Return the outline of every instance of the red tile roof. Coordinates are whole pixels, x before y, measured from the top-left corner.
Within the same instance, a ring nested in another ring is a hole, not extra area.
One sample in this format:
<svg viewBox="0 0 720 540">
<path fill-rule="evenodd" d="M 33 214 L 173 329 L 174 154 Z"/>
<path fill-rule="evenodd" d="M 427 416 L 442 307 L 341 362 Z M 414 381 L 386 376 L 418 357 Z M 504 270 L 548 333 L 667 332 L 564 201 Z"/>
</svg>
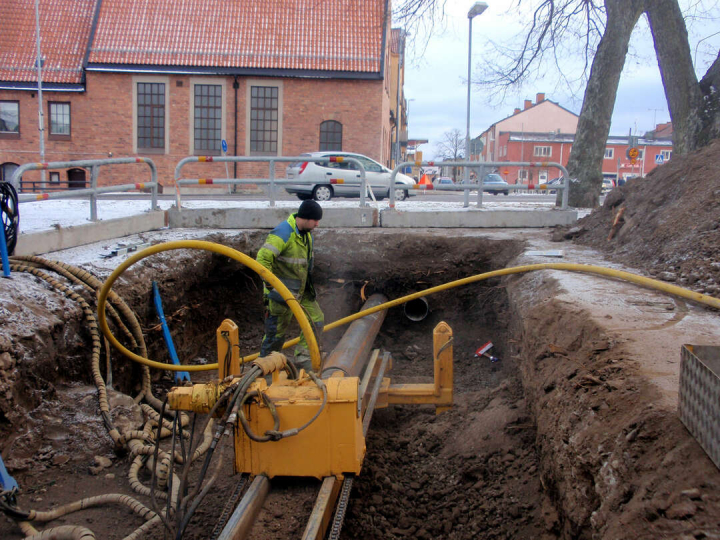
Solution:
<svg viewBox="0 0 720 540">
<path fill-rule="evenodd" d="M 39 0 L 41 47 L 41 54 L 45 60 L 42 71 L 43 82 L 52 83 L 76 84 L 82 82 L 83 74 L 83 62 L 87 47 L 96 0 Z M 18 82 L 37 81 L 36 54 L 36 33 L 34 0 L 0 0 L 0 80 Z"/>
<path fill-rule="evenodd" d="M 171 66 L 203 66 L 207 67 L 368 72 L 380 72 L 386 0 L 103 0 L 98 25 L 89 60 L 93 64 L 136 64 Z"/>
</svg>

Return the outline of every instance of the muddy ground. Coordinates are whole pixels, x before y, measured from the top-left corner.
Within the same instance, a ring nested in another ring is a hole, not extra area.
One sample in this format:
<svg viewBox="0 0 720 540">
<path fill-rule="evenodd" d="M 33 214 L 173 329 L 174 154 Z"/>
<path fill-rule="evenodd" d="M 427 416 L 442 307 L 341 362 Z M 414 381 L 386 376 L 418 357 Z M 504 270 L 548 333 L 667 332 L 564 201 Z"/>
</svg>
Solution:
<svg viewBox="0 0 720 540">
<path fill-rule="evenodd" d="M 375 345 L 393 354 L 392 382 L 417 382 L 431 379 L 432 327 L 445 320 L 454 330 L 455 408 L 438 416 L 430 406 L 388 408 L 376 411 L 367 442 L 367 456 L 361 476 L 356 480 L 342 538 L 698 538 L 720 538 L 720 473 L 679 421 L 673 408 L 659 406 L 659 392 L 619 338 L 579 307 L 556 299 L 557 280 L 527 276 L 481 282 L 431 297 L 429 317 L 419 322 L 409 321 L 398 307 L 390 311 Z M 89 336 L 81 309 L 34 276 L 17 272 L 11 281 L 0 279 L 0 453 L 22 488 L 18 507 L 45 510 L 92 495 L 111 492 L 133 494 L 126 476 L 131 462 L 126 453 L 115 451 L 100 418 L 89 366 Z M 608 196 L 604 206 L 574 227 L 554 231 L 555 240 L 583 242 L 644 273 L 713 293 L 720 280 L 708 254 L 717 253 L 718 175 L 705 183 L 717 146 L 688 163 L 676 158 L 644 181 L 635 181 Z M 362 286 L 393 298 L 463 277 L 512 265 L 527 246 L 515 235 L 493 237 L 459 231 L 319 231 L 316 240 L 317 279 L 327 322 L 359 310 Z M 215 328 L 227 317 L 241 326 L 241 353 L 256 351 L 262 334 L 262 308 L 258 278 L 223 257 L 176 251 L 145 260 L 118 281 L 115 290 L 135 309 L 153 359 L 167 358 L 150 300 L 151 280 L 157 280 L 180 357 L 191 363 L 215 362 Z M 316 485 L 279 479 L 273 488 L 284 488 L 267 503 L 252 538 L 294 538 L 301 535 Z M 50 525 L 77 524 L 91 528 L 99 538 L 123 538 L 143 522 L 121 507 L 105 506 L 58 519 Z M 207 538 L 237 480 L 230 469 L 231 448 L 225 447 L 223 473 L 190 524 L 186 538 Z M 140 369 L 113 353 L 113 411 L 116 422 L 140 423 L 138 408 L 125 396 L 139 393 Z M 208 238 L 254 256 L 266 232 L 215 235 Z M 671 219 L 680 220 L 674 232 L 687 234 L 669 253 L 664 248 L 673 235 L 656 237 Z M 492 339 L 499 362 L 474 357 L 475 348 Z M 625 220 L 608 241 L 612 211 L 625 204 Z M 1 538 L 24 537 L 9 518 L 1 518 Z M 113 266 L 90 262 L 84 267 L 104 280 Z M 164 377 L 154 379 L 155 395 L 161 395 L 173 382 Z M 328 334 L 323 347 L 331 349 L 342 329 Z M 657 202 L 647 205 L 649 185 Z M 99 467 L 95 456 L 111 460 Z M 697 200 L 714 211 L 705 214 Z M 149 498 L 133 495 L 149 506 Z M 158 528 L 148 537 L 161 538 Z M 681 221 L 690 212 L 696 220 Z"/>
</svg>

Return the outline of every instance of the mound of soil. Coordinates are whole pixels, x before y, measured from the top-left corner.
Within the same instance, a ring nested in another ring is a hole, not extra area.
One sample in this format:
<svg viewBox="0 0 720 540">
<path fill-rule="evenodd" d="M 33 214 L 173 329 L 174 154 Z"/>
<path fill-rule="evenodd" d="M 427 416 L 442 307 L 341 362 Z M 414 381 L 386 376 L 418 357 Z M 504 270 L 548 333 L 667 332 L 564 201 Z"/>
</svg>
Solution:
<svg viewBox="0 0 720 540">
<path fill-rule="evenodd" d="M 649 173 L 646 177 L 633 179 L 608 194 L 603 205 L 578 222 L 575 227 L 556 231 L 554 240 L 572 239 L 576 242 L 590 246 L 605 253 L 612 259 L 634 267 L 643 269 L 660 279 L 672 282 L 699 292 L 716 296 L 720 291 L 720 200 L 720 139 L 691 155 L 674 157 L 671 161 Z M 620 212 L 622 213 L 615 228 L 613 223 Z"/>
</svg>

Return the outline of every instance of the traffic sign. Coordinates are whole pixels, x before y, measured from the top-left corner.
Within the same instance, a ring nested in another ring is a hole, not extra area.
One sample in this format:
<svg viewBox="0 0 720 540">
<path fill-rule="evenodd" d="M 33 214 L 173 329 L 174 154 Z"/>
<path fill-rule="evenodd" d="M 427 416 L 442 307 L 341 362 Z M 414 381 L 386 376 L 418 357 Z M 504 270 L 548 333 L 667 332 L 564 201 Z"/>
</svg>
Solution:
<svg viewBox="0 0 720 540">
<path fill-rule="evenodd" d="M 637 159 L 639 155 L 639 151 L 637 148 L 633 147 L 628 149 L 627 156 L 632 160 Z"/>
<path fill-rule="evenodd" d="M 222 147 L 222 151 L 225 153 L 227 153 L 228 147 L 226 140 L 223 139 L 221 143 Z"/>
<path fill-rule="evenodd" d="M 659 165 L 662 165 L 664 162 L 664 158 L 663 154 L 659 154 L 655 156 L 655 163 Z"/>
</svg>

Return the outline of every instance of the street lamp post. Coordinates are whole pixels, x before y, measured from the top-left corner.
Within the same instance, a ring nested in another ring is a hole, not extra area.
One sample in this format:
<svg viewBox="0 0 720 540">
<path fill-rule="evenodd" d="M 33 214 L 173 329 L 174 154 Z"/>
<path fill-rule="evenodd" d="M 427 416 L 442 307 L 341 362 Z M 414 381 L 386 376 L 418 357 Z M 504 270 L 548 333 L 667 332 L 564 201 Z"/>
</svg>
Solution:
<svg viewBox="0 0 720 540">
<path fill-rule="evenodd" d="M 468 73 L 467 82 L 468 86 L 467 99 L 466 129 L 465 156 L 467 162 L 470 158 L 470 112 L 471 90 L 471 64 L 472 58 L 471 54 L 472 42 L 472 26 L 473 18 L 483 13 L 488 8 L 488 3 L 484 2 L 476 2 L 468 12 L 469 26 L 468 57 Z M 467 185 L 469 181 L 469 166 L 464 167 L 464 181 Z M 464 193 L 464 207 L 469 207 L 469 192 L 467 189 Z M 482 193 L 478 194 L 481 198 Z"/>
</svg>

